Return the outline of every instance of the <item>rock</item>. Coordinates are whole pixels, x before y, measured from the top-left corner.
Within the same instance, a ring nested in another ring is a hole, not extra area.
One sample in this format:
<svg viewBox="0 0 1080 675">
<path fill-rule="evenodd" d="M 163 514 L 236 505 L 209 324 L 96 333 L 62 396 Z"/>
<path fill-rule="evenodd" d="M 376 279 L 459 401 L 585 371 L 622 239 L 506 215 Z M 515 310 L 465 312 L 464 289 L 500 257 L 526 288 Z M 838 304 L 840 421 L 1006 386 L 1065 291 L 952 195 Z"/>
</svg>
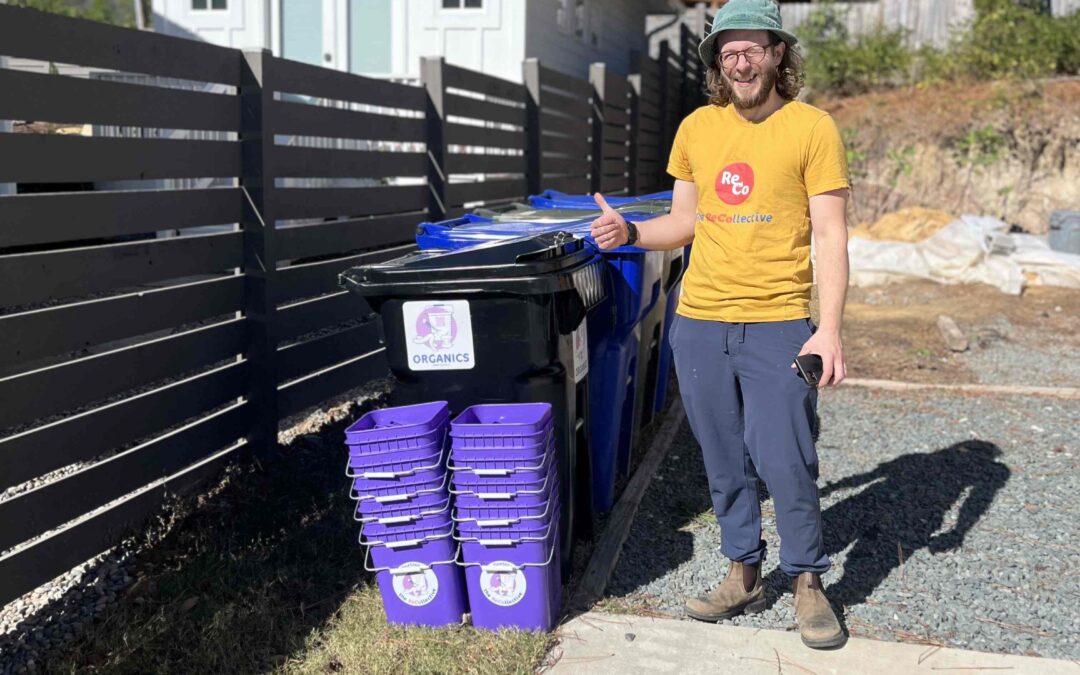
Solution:
<svg viewBox="0 0 1080 675">
<path fill-rule="evenodd" d="M 937 326 L 945 342 L 949 349 L 955 352 L 964 352 L 969 348 L 968 340 L 960 330 L 956 323 L 951 317 L 944 315 L 940 315 L 937 320 Z"/>
<path fill-rule="evenodd" d="M 632 633 L 626 633 L 625 636 L 624 636 L 627 642 L 633 642 L 636 638 L 636 634 Z"/>
</svg>

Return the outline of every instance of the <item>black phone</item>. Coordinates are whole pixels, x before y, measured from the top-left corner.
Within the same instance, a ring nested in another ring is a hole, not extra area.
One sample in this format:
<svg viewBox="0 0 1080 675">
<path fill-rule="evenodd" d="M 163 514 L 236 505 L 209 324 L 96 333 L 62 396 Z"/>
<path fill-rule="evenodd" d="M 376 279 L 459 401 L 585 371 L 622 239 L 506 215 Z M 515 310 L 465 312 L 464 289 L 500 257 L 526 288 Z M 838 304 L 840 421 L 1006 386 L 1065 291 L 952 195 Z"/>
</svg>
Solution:
<svg viewBox="0 0 1080 675">
<path fill-rule="evenodd" d="M 820 383 L 823 373 L 823 363 L 820 355 L 814 354 L 806 354 L 796 357 L 794 360 L 799 376 L 806 382 L 808 386 L 815 387 Z"/>
</svg>

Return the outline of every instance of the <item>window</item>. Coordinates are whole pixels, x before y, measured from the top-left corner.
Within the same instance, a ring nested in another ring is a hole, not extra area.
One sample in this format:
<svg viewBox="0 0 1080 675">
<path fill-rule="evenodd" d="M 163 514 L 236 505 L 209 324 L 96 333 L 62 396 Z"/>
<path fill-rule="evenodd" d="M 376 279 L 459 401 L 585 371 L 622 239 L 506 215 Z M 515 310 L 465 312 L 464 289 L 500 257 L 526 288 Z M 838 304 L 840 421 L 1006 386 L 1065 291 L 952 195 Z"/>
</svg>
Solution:
<svg viewBox="0 0 1080 675">
<path fill-rule="evenodd" d="M 482 9 L 483 5 L 483 0 L 442 0 L 442 9 Z"/>
<path fill-rule="evenodd" d="M 205 10 L 209 9 L 214 10 L 228 10 L 228 0 L 192 0 L 192 10 Z"/>
<path fill-rule="evenodd" d="M 588 0 L 558 0 L 556 20 L 559 31 L 568 35 L 573 35 L 579 40 L 594 47 L 599 46 L 600 38 L 598 32 L 598 23 L 593 19 L 594 9 Z"/>
</svg>

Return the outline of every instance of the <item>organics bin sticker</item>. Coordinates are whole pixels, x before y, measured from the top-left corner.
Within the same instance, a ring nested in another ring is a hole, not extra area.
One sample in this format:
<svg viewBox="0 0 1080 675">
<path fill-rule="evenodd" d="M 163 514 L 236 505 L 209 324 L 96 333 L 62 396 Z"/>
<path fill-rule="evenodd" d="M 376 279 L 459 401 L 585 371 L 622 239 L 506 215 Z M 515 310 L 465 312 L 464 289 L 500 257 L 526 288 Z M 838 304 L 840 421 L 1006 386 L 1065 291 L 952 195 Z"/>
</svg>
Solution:
<svg viewBox="0 0 1080 675">
<path fill-rule="evenodd" d="M 526 578 L 522 571 L 514 568 L 512 564 L 503 561 L 491 563 L 490 568 L 505 568 L 505 570 L 490 571 L 486 568 L 481 572 L 480 585 L 483 594 L 491 603 L 503 607 L 513 606 L 522 600 L 526 592 Z"/>
<path fill-rule="evenodd" d="M 579 382 L 585 378 L 588 373 L 588 340 L 586 322 L 582 321 L 579 326 L 572 334 L 573 340 L 573 350 L 574 372 L 575 382 Z"/>
<path fill-rule="evenodd" d="M 438 579 L 431 569 L 419 563 L 411 562 L 401 566 L 393 576 L 393 589 L 399 600 L 411 606 L 418 607 L 424 606 L 432 602 L 438 594 Z"/>
<path fill-rule="evenodd" d="M 475 357 L 470 309 L 468 301 L 416 301 L 403 303 L 404 331 L 406 338 L 407 355 L 410 369 L 416 371 L 439 370 L 459 370 L 472 369 L 475 364 Z"/>
</svg>

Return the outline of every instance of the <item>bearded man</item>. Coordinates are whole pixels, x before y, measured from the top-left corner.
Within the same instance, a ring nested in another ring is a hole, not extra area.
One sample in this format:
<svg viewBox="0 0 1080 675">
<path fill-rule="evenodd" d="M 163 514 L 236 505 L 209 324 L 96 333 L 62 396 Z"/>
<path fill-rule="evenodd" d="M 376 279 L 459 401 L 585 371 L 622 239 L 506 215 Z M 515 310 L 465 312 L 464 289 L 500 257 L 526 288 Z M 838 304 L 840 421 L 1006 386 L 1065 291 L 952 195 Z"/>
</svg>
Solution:
<svg viewBox="0 0 1080 675">
<path fill-rule="evenodd" d="M 814 353 L 823 360 L 819 388 L 837 384 L 846 377 L 840 331 L 848 277 L 846 210 L 849 188 L 845 150 L 836 125 L 827 113 L 795 100 L 803 83 L 803 63 L 793 35 L 783 30 L 779 9 L 771 0 L 729 0 L 716 14 L 710 33 L 698 50 L 708 70 L 709 103 L 689 115 L 678 128 L 667 170 L 676 179 L 671 213 L 642 223 L 627 222 L 597 194 L 603 213 L 592 225 L 593 238 L 605 249 L 629 244 L 649 249 L 668 250 L 694 244 L 670 338 L 681 395 L 692 431 L 701 447 L 715 514 L 721 530 L 721 553 L 730 560 L 728 576 L 706 595 L 687 601 L 686 612 L 697 620 L 716 621 L 765 609 L 766 601 L 760 570 L 767 549 L 761 535 L 758 477 L 763 479 L 772 498 L 780 541 L 779 568 L 792 579 L 797 623 L 804 643 L 817 649 L 842 646 L 846 638 L 823 590 L 820 576 L 831 566 L 823 544 L 815 444 L 817 390 L 799 378 L 792 359 Z M 815 240 L 821 325 L 812 324 L 809 311 L 812 283 L 811 234 Z"/>
</svg>

